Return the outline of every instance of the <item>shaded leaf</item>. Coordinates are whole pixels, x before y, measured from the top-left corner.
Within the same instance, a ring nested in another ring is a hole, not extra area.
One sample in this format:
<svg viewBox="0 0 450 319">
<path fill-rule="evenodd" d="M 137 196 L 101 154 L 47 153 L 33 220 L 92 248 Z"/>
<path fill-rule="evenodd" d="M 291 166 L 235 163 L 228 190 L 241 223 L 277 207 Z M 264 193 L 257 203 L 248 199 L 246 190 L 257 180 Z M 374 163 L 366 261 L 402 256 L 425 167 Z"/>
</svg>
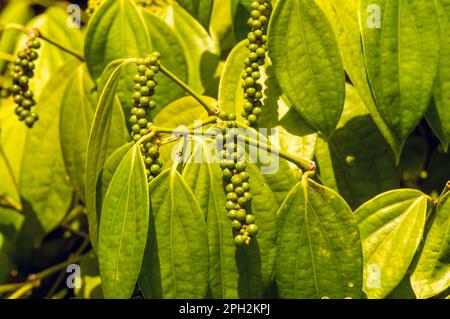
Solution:
<svg viewBox="0 0 450 319">
<path fill-rule="evenodd" d="M 277 2 L 271 17 L 268 34 L 269 40 L 269 55 L 273 65 L 276 77 L 284 93 L 293 104 L 295 108 L 314 128 L 318 130 L 327 138 L 331 136 L 340 118 L 344 102 L 345 90 L 345 80 L 343 66 L 334 33 L 324 13 L 314 1 L 296 0 L 286 0 Z"/>
<path fill-rule="evenodd" d="M 406 139 L 420 121 L 429 105 L 439 60 L 439 28 L 437 12 L 434 1 L 424 0 L 403 1 L 376 0 L 361 0 L 360 4 L 361 24 L 365 58 L 369 79 L 378 108 L 382 117 L 399 142 L 401 150 Z M 380 25 L 376 26 L 373 22 L 377 14 L 380 14 Z M 374 10 L 369 8 L 378 8 Z"/>
<path fill-rule="evenodd" d="M 166 22 L 172 29 L 178 37 L 180 43 L 183 47 L 187 62 L 189 72 L 188 83 L 194 90 L 200 93 L 204 93 L 206 88 L 214 74 L 219 60 L 219 50 L 216 44 L 205 29 L 182 8 L 175 1 L 172 6 L 168 6 L 161 14 Z"/>
<path fill-rule="evenodd" d="M 447 152 L 450 141 L 450 73 L 450 31 L 450 0 L 437 0 L 436 5 L 439 17 L 441 37 L 440 58 L 437 77 L 434 89 L 434 99 L 431 104 L 426 115 L 427 120 L 433 131 L 437 136 L 441 142 L 443 147 Z"/>
<path fill-rule="evenodd" d="M 105 298 L 131 298 L 140 272 L 146 244 L 149 219 L 149 197 L 147 179 L 142 155 L 138 143 L 124 157 L 112 179 L 104 200 L 102 206 L 99 234 L 98 247 L 99 267 L 102 280 L 102 287 Z"/>
<path fill-rule="evenodd" d="M 71 182 L 78 194 L 83 200 L 85 197 L 85 177 L 86 155 L 90 129 L 93 121 L 97 100 L 97 95 L 94 91 L 95 85 L 88 75 L 84 66 L 80 65 L 69 81 L 69 83 L 64 93 L 65 98 L 62 100 L 61 111 L 60 131 L 61 137 L 61 144 L 66 170 Z M 127 138 L 126 127 L 123 112 L 118 104 L 112 110 L 110 135 L 108 141 L 108 153 L 110 153 Z"/>
<path fill-rule="evenodd" d="M 68 85 L 71 73 L 78 67 L 79 61 L 72 60 L 50 79 L 41 96 L 36 107 L 36 112 L 41 117 L 34 126 L 32 130 L 28 130 L 27 139 L 25 145 L 20 176 L 20 188 L 26 216 L 25 227 L 33 237 L 34 246 L 38 246 L 44 236 L 52 230 L 61 222 L 70 206 L 72 201 L 73 190 L 66 175 L 60 142 L 59 127 L 61 101 L 64 97 L 64 89 Z"/>
<path fill-rule="evenodd" d="M 430 230 L 427 235 L 424 248 L 421 254 L 417 265 L 411 278 L 411 283 L 415 293 L 418 298 L 430 298 L 444 291 L 450 287 L 450 191 L 439 201 L 433 223 Z"/>
<path fill-rule="evenodd" d="M 209 261 L 207 229 L 199 205 L 190 189 L 180 174 L 175 170 L 170 170 L 163 173 L 150 183 L 151 206 L 150 211 L 150 224 L 144 261 L 139 282 L 143 295 L 148 298 L 206 298 L 208 283 L 208 267 Z"/>
<path fill-rule="evenodd" d="M 177 2 L 188 12 L 199 21 L 202 26 L 207 30 L 209 29 L 209 24 L 211 17 L 213 7 L 214 3 L 214 0 L 178 0 Z"/>
<path fill-rule="evenodd" d="M 425 220 L 430 199 L 420 191 L 409 189 L 403 189 L 387 192 L 379 195 L 364 204 L 355 211 L 358 220 L 363 248 L 364 264 L 364 290 L 368 298 L 384 298 L 399 284 L 406 273 L 411 263 L 424 233 Z"/>
<path fill-rule="evenodd" d="M 321 180 L 328 186 L 337 191 L 344 197 L 351 207 L 355 208 L 380 193 L 399 187 L 399 174 L 394 156 L 385 142 L 382 135 L 378 131 L 363 102 L 356 91 L 352 86 L 347 85 L 346 102 L 343 114 L 337 129 L 331 139 L 326 143 L 322 138 L 317 142 L 316 157 L 320 171 Z"/>
<path fill-rule="evenodd" d="M 304 177 L 291 191 L 282 205 L 279 212 L 279 227 L 277 245 L 276 277 L 280 298 L 322 298 L 326 297 L 336 299 L 348 297 L 355 298 L 361 298 L 362 276 L 362 256 L 360 239 L 356 221 L 349 206 L 345 202 L 337 193 Z"/>
<path fill-rule="evenodd" d="M 98 227 L 97 213 L 96 192 L 97 181 L 101 170 L 112 148 L 112 144 L 118 147 L 126 142 L 125 136 L 129 134 L 123 131 L 123 140 L 114 140 L 110 139 L 111 126 L 112 116 L 114 108 L 120 107 L 115 94 L 120 77 L 121 70 L 127 65 L 135 61 L 132 59 L 114 61 L 106 68 L 99 87 L 99 96 L 92 126 L 90 131 L 86 157 L 86 192 L 86 209 L 88 217 L 90 239 L 95 251 L 97 247 Z"/>
<path fill-rule="evenodd" d="M 395 155 L 397 160 L 399 160 L 400 154 L 400 142 L 391 131 L 382 118 L 373 98 L 367 75 L 363 52 L 359 22 L 358 0 L 319 0 L 318 3 L 324 11 L 330 21 L 336 35 L 343 61 L 345 69 L 358 93 L 369 111 L 372 118 L 378 128 L 391 148 Z"/>
</svg>

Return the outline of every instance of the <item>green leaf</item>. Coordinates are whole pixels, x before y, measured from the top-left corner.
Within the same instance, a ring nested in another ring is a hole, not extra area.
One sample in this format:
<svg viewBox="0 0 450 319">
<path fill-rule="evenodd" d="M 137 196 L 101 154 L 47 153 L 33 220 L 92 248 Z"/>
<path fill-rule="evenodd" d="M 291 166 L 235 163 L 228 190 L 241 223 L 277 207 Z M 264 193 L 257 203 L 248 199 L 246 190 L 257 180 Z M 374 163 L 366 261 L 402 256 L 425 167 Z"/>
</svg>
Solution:
<svg viewBox="0 0 450 319">
<path fill-rule="evenodd" d="M 55 228 L 63 219 L 71 204 L 73 190 L 66 175 L 60 142 L 59 127 L 61 101 L 64 97 L 64 91 L 70 80 L 70 76 L 76 69 L 80 62 L 72 60 L 50 79 L 37 103 L 36 111 L 40 118 L 33 128 L 28 131 L 22 162 L 22 166 L 20 174 L 20 187 L 22 200 L 24 204 L 26 219 L 25 226 L 33 237 L 34 246 L 38 246 L 45 235 Z"/>
<path fill-rule="evenodd" d="M 51 7 L 42 14 L 31 20 L 25 27 L 29 30 L 37 27 L 41 33 L 53 41 L 78 53 L 82 54 L 83 38 L 81 31 L 76 29 L 71 29 L 67 27 L 67 14 L 65 10 L 57 7 Z M 58 72 L 63 65 L 74 58 L 52 44 L 40 39 L 41 46 L 38 50 L 39 58 L 35 62 L 37 73 L 36 71 L 33 78 L 30 82 L 30 87 L 36 97 L 40 96 L 51 77 Z M 22 35 L 18 41 L 16 51 L 21 50 L 29 39 L 28 35 Z"/>
<path fill-rule="evenodd" d="M 4 238 L 1 232 L 0 234 L 0 283 L 3 283 L 7 282 L 9 277 L 10 271 L 13 266 L 13 264 L 6 250 Z"/>
<path fill-rule="evenodd" d="M 409 189 L 401 189 L 387 192 L 377 196 L 364 204 L 355 211 L 358 220 L 363 248 L 364 264 L 364 290 L 368 298 L 384 298 L 399 284 L 406 273 L 412 261 L 423 235 L 426 216 L 430 199 L 420 191 Z"/>
<path fill-rule="evenodd" d="M 399 142 L 401 150 L 406 139 L 420 121 L 429 105 L 437 70 L 439 59 L 439 26 L 437 13 L 434 1 L 424 0 L 401 1 L 377 0 L 361 0 L 360 5 L 361 25 L 365 59 L 369 79 L 378 108 L 382 117 Z M 374 18 L 379 13 L 381 21 L 379 27 L 373 24 Z M 377 8 L 380 10 L 373 10 L 369 8 Z"/>
<path fill-rule="evenodd" d="M 335 32 L 340 49 L 345 69 L 371 115 L 373 120 L 396 156 L 397 161 L 400 157 L 400 143 L 381 117 L 374 100 L 368 80 L 362 47 L 358 13 L 358 4 L 359 0 L 322 0 L 317 2 L 324 11 L 328 18 Z"/>
<path fill-rule="evenodd" d="M 84 66 L 80 65 L 70 79 L 67 87 L 64 93 L 65 98 L 62 100 L 60 128 L 61 144 L 66 170 L 71 182 L 79 196 L 83 199 L 85 198 L 85 178 L 86 156 L 87 147 L 90 129 L 93 121 L 97 99 L 95 90 L 95 85 L 88 75 Z M 114 107 L 112 111 L 110 137 L 109 135 L 108 154 L 115 150 L 117 146 L 127 138 L 126 129 L 127 131 L 123 113 L 120 107 Z"/>
<path fill-rule="evenodd" d="M 22 226 L 23 222 L 25 218 L 22 214 L 12 209 L 0 208 L 0 231 L 3 235 L 7 246 L 10 251 L 13 248 L 19 232 Z"/>
<path fill-rule="evenodd" d="M 337 129 L 331 139 L 327 142 L 321 139 L 317 142 L 316 157 L 320 172 L 320 177 L 324 184 L 341 194 L 351 207 L 355 208 L 380 193 L 399 187 L 399 174 L 394 156 L 368 113 L 365 105 L 356 91 L 351 85 L 347 85 L 346 102 L 343 114 Z"/>
<path fill-rule="evenodd" d="M 269 38 L 269 55 L 273 65 L 276 77 L 284 93 L 293 104 L 295 108 L 311 125 L 322 133 L 327 139 L 331 136 L 338 123 L 343 108 L 345 92 L 345 79 L 343 66 L 333 30 L 325 15 L 315 2 L 302 0 L 286 0 L 277 2 L 270 21 L 268 34 Z"/>
<path fill-rule="evenodd" d="M 102 287 L 105 298 L 131 298 L 140 272 L 146 244 L 149 219 L 149 199 L 148 186 L 143 158 L 140 149 L 140 145 L 136 144 L 124 157 L 112 179 L 111 183 L 103 201 L 99 231 L 98 247 L 99 267 L 102 280 Z"/>
<path fill-rule="evenodd" d="M 151 49 L 151 41 L 149 33 L 139 9 L 132 0 L 107 0 L 96 10 L 94 16 L 90 19 L 87 30 L 85 40 L 85 53 L 86 63 L 89 70 L 94 79 L 98 79 L 108 64 L 114 60 L 123 58 L 142 57 L 150 53 Z"/>
<path fill-rule="evenodd" d="M 161 14 L 166 22 L 172 29 L 178 37 L 186 56 L 189 71 L 188 84 L 196 91 L 200 93 L 204 93 L 216 70 L 217 65 L 219 61 L 219 50 L 216 44 L 205 29 L 182 8 L 175 1 L 172 6 L 167 6 Z"/>
<path fill-rule="evenodd" d="M 178 0 L 179 5 L 192 15 L 206 30 L 208 30 L 214 3 L 214 0 Z"/>
<path fill-rule="evenodd" d="M 124 139 L 114 140 L 110 139 L 112 116 L 114 108 L 120 107 L 116 99 L 116 89 L 119 82 L 121 70 L 127 65 L 134 62 L 133 58 L 125 60 L 118 60 L 114 61 L 106 68 L 99 87 L 99 96 L 96 110 L 92 126 L 90 131 L 86 157 L 86 209 L 88 217 L 90 239 L 95 251 L 97 247 L 98 227 L 97 213 L 96 192 L 96 187 L 99 174 L 112 148 L 111 145 L 118 147 L 126 142 L 124 131 Z"/>
<path fill-rule="evenodd" d="M 160 18 L 148 12 L 144 11 L 143 16 L 151 37 L 154 50 L 160 52 L 161 56 L 161 63 L 168 69 L 178 77 L 183 80 L 187 80 L 190 71 L 188 64 L 188 60 L 185 54 L 183 43 L 174 30 Z M 156 93 L 153 97 L 158 107 L 150 113 L 153 116 L 163 109 L 166 105 L 179 98 L 186 95 L 185 91 L 170 79 L 164 75 L 160 74 L 157 77 L 159 83 L 156 89 Z M 128 85 L 130 93 L 134 88 L 134 84 L 130 77 Z M 132 101 L 131 94 L 123 96 L 129 100 L 127 101 Z M 136 74 L 136 69 L 132 71 Z M 198 74 L 198 69 L 194 71 Z"/>
<path fill-rule="evenodd" d="M 440 58 L 437 77 L 434 89 L 434 100 L 430 106 L 426 115 L 427 120 L 433 131 L 441 142 L 446 152 L 447 151 L 450 143 L 450 88 L 450 44 L 448 40 L 450 36 L 450 0 L 437 0 L 436 4 L 439 17 L 441 37 Z"/>
<path fill-rule="evenodd" d="M 192 192 L 180 174 L 174 169 L 163 173 L 150 183 L 151 206 L 150 211 L 150 224 L 144 261 L 139 282 L 143 295 L 148 298 L 185 298 L 194 299 L 206 297 L 208 286 L 208 269 L 209 261 L 207 229 L 199 205 Z"/>
<path fill-rule="evenodd" d="M 14 114 L 15 104 L 12 100 L 8 100 L 4 101 L 1 101 L 0 114 L 0 143 L 8 162 L 12 169 L 15 179 L 19 179 L 25 142 L 28 129 L 23 123 L 18 121 L 17 116 Z M 0 195 L 7 194 L 16 201 L 20 201 L 20 195 L 15 187 L 14 180 L 9 171 L 8 166 L 4 158 L 0 154 Z"/>
<path fill-rule="evenodd" d="M 279 221 L 277 247 L 276 277 L 280 298 L 326 298 L 341 299 L 346 297 L 361 298 L 362 276 L 362 256 L 360 239 L 356 221 L 350 209 L 343 199 L 335 192 L 304 177 L 290 192 L 278 213 Z"/>
<path fill-rule="evenodd" d="M 185 57 L 178 39 L 168 26 L 155 16 L 138 8 L 132 0 L 109 0 L 100 6 L 89 23 L 85 41 L 85 53 L 88 68 L 94 79 L 98 79 L 106 65 L 115 59 L 132 57 L 137 58 L 146 56 L 154 49 L 159 51 L 162 56 L 162 63 L 184 81 L 188 76 Z M 184 95 L 183 91 L 167 78 L 163 76 L 158 77 L 160 84 L 154 98 L 160 109 L 172 101 Z M 136 72 L 136 67 L 128 66 L 123 72 L 122 79 L 118 86 L 117 93 L 127 113 L 132 107 L 132 101 L 131 96 L 134 85 L 132 80 Z"/>
<path fill-rule="evenodd" d="M 101 282 L 101 278 L 99 274 L 99 268 L 98 261 L 96 255 L 92 252 L 89 253 L 80 260 L 81 277 L 80 275 L 81 283 L 81 288 L 74 288 L 74 294 L 77 299 L 103 299 L 103 296 Z"/>
<path fill-rule="evenodd" d="M 114 151 L 107 159 L 104 165 L 101 170 L 98 178 L 96 190 L 97 202 L 97 220 L 101 219 L 100 218 L 102 206 L 105 196 L 109 188 L 111 181 L 121 162 L 133 145 L 134 143 L 130 142 L 121 146 Z"/>
<path fill-rule="evenodd" d="M 417 265 L 411 278 L 411 283 L 415 293 L 418 298 L 430 298 L 444 291 L 450 287 L 450 197 L 450 192 L 441 198 L 436 209 L 436 214 L 430 230 L 427 235 L 424 248 L 421 254 Z"/>
<path fill-rule="evenodd" d="M 231 10 L 232 26 L 233 32 L 237 40 L 240 41 L 246 38 L 247 35 L 250 30 L 249 26 L 247 24 L 248 19 L 250 16 L 251 9 L 250 8 L 251 1 L 241 0 L 231 0 Z"/>
<path fill-rule="evenodd" d="M 184 169 L 183 174 L 199 203 L 207 222 L 207 229 L 209 241 L 210 262 L 209 279 L 210 293 L 213 298 L 261 298 L 268 289 L 272 281 L 273 270 L 275 259 L 276 225 L 276 212 L 278 207 L 275 197 L 261 175 L 257 166 L 248 164 L 248 170 L 252 187 L 252 212 L 256 216 L 258 225 L 261 230 L 252 246 L 243 248 L 236 248 L 230 221 L 226 216 L 225 203 L 225 196 L 221 170 L 219 164 L 214 162 L 209 150 L 215 147 L 207 141 L 196 139 L 194 152 Z M 196 159 L 202 159 L 198 163 Z"/>
<path fill-rule="evenodd" d="M 19 24 L 24 25 L 32 18 L 33 14 L 32 10 L 28 1 L 19 1 L 10 1 L 7 5 L 3 7 L 0 16 L 0 25 L 10 23 L 15 23 Z M 5 53 L 13 53 L 16 41 L 20 34 L 20 32 L 16 30 L 3 30 L 0 37 L 0 52 Z M 0 70 L 3 70 L 6 64 L 6 61 L 0 59 Z"/>
</svg>

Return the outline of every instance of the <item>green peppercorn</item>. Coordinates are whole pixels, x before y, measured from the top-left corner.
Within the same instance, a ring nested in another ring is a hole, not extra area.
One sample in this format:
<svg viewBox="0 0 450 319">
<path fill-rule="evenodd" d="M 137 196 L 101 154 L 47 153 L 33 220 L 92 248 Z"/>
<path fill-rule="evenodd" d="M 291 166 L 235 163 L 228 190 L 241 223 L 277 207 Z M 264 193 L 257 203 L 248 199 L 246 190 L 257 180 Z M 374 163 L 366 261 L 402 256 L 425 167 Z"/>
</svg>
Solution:
<svg viewBox="0 0 450 319">
<path fill-rule="evenodd" d="M 227 216 L 230 220 L 234 220 L 236 219 L 236 215 L 237 211 L 233 209 L 231 210 L 229 210 L 227 214 Z"/>
<path fill-rule="evenodd" d="M 233 220 L 231 224 L 231 225 L 233 229 L 238 230 L 241 228 L 241 223 L 237 220 Z"/>
<path fill-rule="evenodd" d="M 237 177 L 236 175 L 232 177 L 231 180 L 232 184 L 236 186 L 238 186 L 242 185 L 242 180 L 238 175 Z"/>
<path fill-rule="evenodd" d="M 259 229 L 257 225 L 255 224 L 249 224 L 247 228 L 247 230 L 250 235 L 255 236 L 259 231 Z"/>
<path fill-rule="evenodd" d="M 235 215 L 237 220 L 242 221 L 244 221 L 246 217 L 246 211 L 243 209 L 239 209 L 240 210 L 236 211 L 236 214 Z"/>
<path fill-rule="evenodd" d="M 235 209 L 236 205 L 233 201 L 227 201 L 225 205 L 225 207 L 228 211 L 229 210 Z"/>
<path fill-rule="evenodd" d="M 237 235 L 236 237 L 235 235 L 234 241 L 237 246 L 243 246 L 245 242 L 245 238 L 241 235 Z"/>
<path fill-rule="evenodd" d="M 245 222 L 247 225 L 254 224 L 256 219 L 254 215 L 248 214 L 247 214 L 245 218 Z"/>
</svg>

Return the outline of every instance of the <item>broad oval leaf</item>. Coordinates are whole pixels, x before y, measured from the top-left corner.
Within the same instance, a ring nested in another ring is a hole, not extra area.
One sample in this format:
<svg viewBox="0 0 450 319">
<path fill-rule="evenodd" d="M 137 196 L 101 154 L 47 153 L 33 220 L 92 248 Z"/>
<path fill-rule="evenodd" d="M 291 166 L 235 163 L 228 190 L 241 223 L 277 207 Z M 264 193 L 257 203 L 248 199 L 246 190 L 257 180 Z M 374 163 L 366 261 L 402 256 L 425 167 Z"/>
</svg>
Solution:
<svg viewBox="0 0 450 319">
<path fill-rule="evenodd" d="M 200 93 L 205 92 L 205 89 L 210 85 L 210 81 L 216 71 L 216 67 L 219 61 L 219 50 L 216 44 L 206 30 L 191 16 L 181 6 L 174 2 L 172 6 L 167 6 L 161 13 L 167 23 L 177 35 L 180 42 L 183 47 L 189 69 L 188 84 L 196 91 Z"/>
<path fill-rule="evenodd" d="M 191 72 L 188 65 L 188 60 L 185 54 L 185 49 L 181 40 L 166 22 L 151 13 L 142 12 L 145 22 L 150 34 L 153 46 L 153 50 L 160 52 L 161 56 L 161 63 L 168 69 L 178 77 L 183 80 L 188 79 L 188 75 Z M 152 117 L 167 105 L 173 101 L 187 94 L 181 88 L 169 78 L 162 74 L 158 74 L 157 79 L 159 84 L 156 89 L 156 93 L 153 97 L 157 105 L 156 109 L 151 112 Z M 135 85 L 129 78 L 129 92 L 133 91 Z M 123 95 L 128 101 L 132 101 L 130 95 Z"/>
<path fill-rule="evenodd" d="M 282 205 L 279 212 L 279 230 L 277 244 L 278 249 L 276 265 L 276 276 L 280 297 L 285 298 L 322 298 L 326 297 L 336 299 L 348 297 L 361 298 L 362 276 L 362 255 L 360 239 L 356 221 L 349 206 L 337 193 L 307 178 L 303 178 L 291 191 Z"/>
<path fill-rule="evenodd" d="M 403 146 L 404 142 L 422 118 L 429 105 L 437 70 L 439 59 L 439 26 L 437 13 L 434 1 L 425 0 L 395 1 L 385 0 L 381 1 L 364 0 L 360 2 L 360 20 L 367 72 L 374 96 L 381 115 L 400 143 L 400 150 Z"/>
<path fill-rule="evenodd" d="M 210 262 L 209 279 L 210 293 L 213 298 L 261 298 L 268 289 L 271 283 L 275 258 L 276 236 L 276 213 L 278 205 L 272 192 L 265 181 L 256 165 L 248 165 L 248 170 L 252 187 L 252 212 L 256 217 L 258 226 L 261 230 L 252 246 L 241 248 L 236 248 L 230 221 L 226 215 L 225 204 L 225 195 L 221 169 L 219 163 L 215 163 L 210 152 L 214 147 L 214 143 L 203 140 L 195 140 L 196 148 L 184 169 L 183 175 L 198 201 L 206 219 L 209 242 Z"/>
<path fill-rule="evenodd" d="M 345 92 L 345 76 L 340 54 L 333 30 L 321 8 L 314 1 L 298 0 L 286 0 L 277 2 L 270 21 L 268 34 L 269 40 L 269 55 L 273 65 L 276 77 L 284 93 L 293 104 L 295 108 L 314 128 L 318 130 L 327 138 L 331 136 L 338 123 L 343 108 Z"/>
<path fill-rule="evenodd" d="M 434 99 L 426 115 L 427 120 L 433 131 L 439 139 L 447 153 L 450 141 L 450 58 L 450 4 L 450 0 L 437 0 L 436 4 L 439 16 L 441 37 L 440 58 L 437 77 L 434 89 Z"/>
<path fill-rule="evenodd" d="M 365 64 L 361 39 L 361 35 L 358 18 L 359 20 L 358 6 L 359 0 L 321 0 L 317 1 L 327 16 L 335 32 L 341 53 L 345 69 L 350 78 L 352 83 L 360 95 L 371 115 L 373 120 L 396 156 L 397 162 L 400 157 L 400 143 L 381 117 L 374 100 L 368 80 Z"/>
<path fill-rule="evenodd" d="M 92 126 L 90 131 L 86 157 L 86 175 L 85 179 L 86 183 L 86 209 L 88 217 L 90 240 L 95 251 L 97 247 L 98 233 L 97 206 L 96 199 L 96 188 L 98 177 L 106 159 L 110 153 L 112 140 L 110 138 L 113 109 L 121 106 L 117 103 L 116 91 L 120 78 L 121 70 L 127 65 L 134 62 L 134 58 L 114 61 L 105 69 L 99 88 L 99 96 Z M 129 133 L 123 131 L 123 140 L 113 141 L 117 148 L 124 144 Z"/>
<path fill-rule="evenodd" d="M 387 192 L 379 195 L 364 204 L 355 211 L 359 226 L 363 248 L 364 264 L 364 290 L 368 298 L 384 298 L 399 284 L 406 273 L 412 261 L 423 235 L 428 206 L 429 198 L 420 191 L 409 189 L 401 189 Z"/>
<path fill-rule="evenodd" d="M 71 182 L 79 196 L 84 200 L 85 196 L 85 177 L 86 157 L 87 147 L 91 125 L 93 121 L 97 100 L 97 95 L 95 91 L 95 85 L 89 76 L 84 66 L 80 65 L 71 77 L 64 93 L 65 97 L 62 101 L 61 110 L 60 132 L 61 138 L 61 144 L 66 170 Z M 113 107 L 111 121 L 110 135 L 108 141 L 108 153 L 114 151 L 127 137 L 126 133 L 127 128 L 125 123 L 123 113 L 120 107 Z"/>
<path fill-rule="evenodd" d="M 144 56 L 150 53 L 151 47 L 151 42 L 149 33 L 139 9 L 132 0 L 107 0 L 96 10 L 94 15 L 89 22 L 85 39 L 85 54 L 87 67 L 95 80 L 101 76 L 103 71 L 109 63 L 116 59 L 138 57 Z"/>
<path fill-rule="evenodd" d="M 138 143 L 124 157 L 112 179 L 104 200 L 102 204 L 102 208 L 99 232 L 98 248 L 99 266 L 103 291 L 105 298 L 131 298 L 140 272 L 146 244 L 149 219 L 149 197 L 148 186 L 143 158 Z"/>
<path fill-rule="evenodd" d="M 61 101 L 64 97 L 64 89 L 69 84 L 70 75 L 79 65 L 78 61 L 72 60 L 50 79 L 37 103 L 36 111 L 40 118 L 33 128 L 28 131 L 21 167 L 20 178 L 20 189 L 26 217 L 25 226 L 33 237 L 33 242 L 37 247 L 44 236 L 56 227 L 62 220 L 71 204 L 73 191 L 65 171 L 60 141 L 59 126 Z"/>
<path fill-rule="evenodd" d="M 148 298 L 183 298 L 194 299 L 206 297 L 208 285 L 208 274 L 209 258 L 207 229 L 198 203 L 182 176 L 175 169 L 164 172 L 149 184 L 151 198 L 150 211 L 150 224 L 145 255 L 139 282 L 142 293 Z"/>
<path fill-rule="evenodd" d="M 338 192 L 349 204 L 354 209 L 378 194 L 399 187 L 399 171 L 396 165 L 396 160 L 374 123 L 358 93 L 351 85 L 347 85 L 346 101 L 342 117 L 334 134 L 327 142 L 322 139 L 318 141 L 316 149 L 316 157 L 320 172 L 320 176 L 324 184 Z"/>
<path fill-rule="evenodd" d="M 411 278 L 411 283 L 415 293 L 418 298 L 430 298 L 444 291 L 450 287 L 450 262 L 449 258 L 450 254 L 450 192 L 449 192 L 441 198 L 436 209 L 436 214 L 430 230 L 427 235 L 424 247 L 422 251 L 417 265 Z"/>
</svg>

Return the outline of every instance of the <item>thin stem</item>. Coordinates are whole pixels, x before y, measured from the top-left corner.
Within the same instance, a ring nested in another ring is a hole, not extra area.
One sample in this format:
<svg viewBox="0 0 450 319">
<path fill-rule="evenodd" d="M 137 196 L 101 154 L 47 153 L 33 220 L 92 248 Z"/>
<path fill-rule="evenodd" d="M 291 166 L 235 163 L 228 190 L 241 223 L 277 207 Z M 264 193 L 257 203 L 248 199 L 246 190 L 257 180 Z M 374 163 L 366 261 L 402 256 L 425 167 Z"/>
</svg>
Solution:
<svg viewBox="0 0 450 319">
<path fill-rule="evenodd" d="M 82 62 L 86 61 L 85 60 L 82 56 L 68 48 L 61 45 L 62 44 L 57 43 L 45 36 L 39 33 L 38 32 L 38 37 L 49 43 L 63 51 L 73 56 Z"/>
<path fill-rule="evenodd" d="M 13 23 L 7 23 L 9 24 L 4 24 L 0 25 L 0 31 L 9 29 L 13 29 L 21 32 L 29 36 L 33 35 L 43 40 L 78 59 L 82 62 L 85 62 L 84 58 L 77 53 L 66 47 L 56 42 L 41 34 L 41 32 L 36 28 L 34 28 L 30 30 L 28 29 L 24 26 L 19 24 Z"/>
<path fill-rule="evenodd" d="M 7 203 L 5 204 L 0 203 L 0 207 L 2 207 L 15 210 L 19 213 L 23 214 L 23 206 L 18 202 L 13 199 L 7 195 L 0 195 L 0 199 L 2 199 Z"/>
<path fill-rule="evenodd" d="M 67 231 L 73 234 L 83 238 L 87 238 L 89 237 L 87 233 L 74 229 L 71 227 L 65 224 L 62 224 L 61 227 L 62 228 Z"/>
<path fill-rule="evenodd" d="M 15 58 L 13 55 L 3 52 L 0 52 L 0 60 L 2 60 L 10 62 L 14 62 Z"/>
<path fill-rule="evenodd" d="M 148 140 L 150 140 L 154 137 L 159 133 L 172 134 L 176 134 L 181 135 L 179 136 L 172 136 L 167 139 L 167 141 L 172 142 L 179 140 L 180 136 L 183 135 L 193 135 L 197 134 L 196 129 L 200 128 L 213 123 L 217 122 L 217 116 L 210 116 L 204 121 L 199 124 L 192 124 L 185 130 L 174 128 L 165 128 L 161 127 L 153 126 L 148 134 L 144 135 L 141 139 L 136 142 L 139 144 L 141 144 Z M 206 133 L 201 133 L 204 134 Z"/>
<path fill-rule="evenodd" d="M 193 90 L 185 83 L 180 79 L 161 64 L 160 67 L 160 71 L 168 77 L 179 86 L 188 93 L 195 99 L 199 102 L 208 113 L 210 115 L 218 115 L 219 113 L 219 108 L 211 105 L 207 102 L 205 100 L 201 95 L 197 93 Z"/>
<path fill-rule="evenodd" d="M 271 146 L 262 142 L 253 139 L 248 137 L 237 136 L 237 139 L 241 140 L 247 144 L 257 147 L 260 147 L 267 151 L 279 156 L 282 158 L 291 162 L 298 166 L 298 167 L 304 171 L 315 171 L 317 165 L 312 161 L 292 155 L 283 151 L 275 149 Z"/>
<path fill-rule="evenodd" d="M 0 142 L 0 156 L 3 157 L 5 163 L 9 174 L 12 180 L 18 194 L 20 194 L 20 190 L 18 181 L 15 175 L 11 165 L 2 146 Z"/>
<path fill-rule="evenodd" d="M 450 181 L 447 181 L 446 185 L 445 185 L 443 190 L 438 198 L 435 203 L 436 205 L 437 207 L 437 205 L 442 199 L 450 190 Z"/>
<path fill-rule="evenodd" d="M 7 298 L 8 299 L 19 299 L 21 298 L 27 293 L 34 288 L 35 284 L 32 282 L 26 284 L 21 287 Z"/>
<path fill-rule="evenodd" d="M 8 297 L 8 299 L 16 299 L 20 298 L 24 295 L 29 291 L 39 286 L 42 280 L 64 269 L 69 265 L 73 263 L 77 262 L 82 259 L 86 255 L 78 255 L 71 255 L 66 261 L 59 264 L 55 265 L 36 274 L 33 274 L 28 277 L 27 281 L 18 284 L 14 284 L 0 285 L 0 293 L 10 291 L 20 288 Z M 85 249 L 86 246 L 82 244 Z"/>
</svg>

